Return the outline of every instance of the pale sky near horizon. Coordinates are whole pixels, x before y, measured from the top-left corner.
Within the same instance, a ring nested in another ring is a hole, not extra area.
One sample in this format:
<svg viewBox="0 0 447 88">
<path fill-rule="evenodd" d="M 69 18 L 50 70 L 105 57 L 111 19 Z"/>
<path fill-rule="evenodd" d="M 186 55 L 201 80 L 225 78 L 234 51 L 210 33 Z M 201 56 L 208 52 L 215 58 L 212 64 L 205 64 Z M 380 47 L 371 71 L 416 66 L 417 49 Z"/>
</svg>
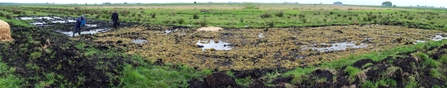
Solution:
<svg viewBox="0 0 447 88">
<path fill-rule="evenodd" d="M 344 3 L 345 4 L 366 5 L 381 5 L 382 2 L 386 1 L 390 1 L 394 4 L 398 6 L 414 6 L 419 5 L 426 6 L 424 5 L 431 6 L 439 7 L 442 6 L 447 6 L 447 0 L 149 0 L 99 0 L 2 0 L 1 2 L 6 2 L 27 3 L 44 3 L 48 2 L 50 3 L 55 2 L 56 4 L 77 3 L 81 4 L 85 3 L 89 3 L 91 4 L 95 3 L 99 4 L 104 2 L 117 3 L 124 3 L 122 2 L 133 3 L 137 2 L 144 3 L 188 3 L 196 1 L 199 2 L 231 2 L 229 1 L 236 2 L 251 2 L 272 3 L 292 2 L 305 3 L 320 3 L 331 4 L 336 1 L 340 1 Z"/>
</svg>

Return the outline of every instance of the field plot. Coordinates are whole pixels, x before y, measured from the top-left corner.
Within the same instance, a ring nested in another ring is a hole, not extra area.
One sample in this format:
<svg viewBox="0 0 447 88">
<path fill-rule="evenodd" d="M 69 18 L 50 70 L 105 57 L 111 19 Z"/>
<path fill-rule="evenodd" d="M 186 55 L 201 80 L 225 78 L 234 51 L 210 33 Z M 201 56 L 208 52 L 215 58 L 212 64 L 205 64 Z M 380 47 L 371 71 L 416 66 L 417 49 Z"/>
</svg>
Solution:
<svg viewBox="0 0 447 88">
<path fill-rule="evenodd" d="M 145 27 L 127 28 L 116 31 L 92 35 L 92 41 L 105 45 L 119 46 L 128 50 L 128 54 L 139 54 L 148 57 L 153 57 L 152 61 L 160 60 L 170 63 L 175 63 L 186 64 L 197 67 L 202 68 L 212 69 L 216 68 L 224 70 L 248 70 L 256 68 L 289 68 L 330 61 L 353 54 L 357 54 L 374 51 L 380 51 L 387 48 L 404 45 L 411 45 L 418 42 L 434 39 L 438 34 L 441 39 L 445 35 L 442 31 L 414 29 L 395 26 L 373 25 L 367 26 L 336 26 L 309 28 L 281 28 L 259 29 L 226 29 L 216 32 L 211 32 L 197 31 L 191 28 L 169 28 L 162 30 L 150 29 L 154 27 Z"/>
</svg>

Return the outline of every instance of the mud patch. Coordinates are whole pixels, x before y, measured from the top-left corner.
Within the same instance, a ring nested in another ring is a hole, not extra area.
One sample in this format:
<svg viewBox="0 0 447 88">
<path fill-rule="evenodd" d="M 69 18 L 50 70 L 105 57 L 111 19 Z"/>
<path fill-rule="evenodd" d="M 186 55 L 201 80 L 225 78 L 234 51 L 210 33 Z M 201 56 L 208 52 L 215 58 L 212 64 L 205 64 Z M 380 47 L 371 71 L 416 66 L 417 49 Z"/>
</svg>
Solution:
<svg viewBox="0 0 447 88">
<path fill-rule="evenodd" d="M 211 39 L 212 40 L 206 41 L 200 40 L 195 44 L 199 45 L 197 46 L 203 49 L 202 50 L 208 49 L 223 50 L 231 50 L 232 48 L 230 45 L 229 47 L 230 43 L 225 42 L 218 40 L 220 41 L 215 41 Z"/>
<path fill-rule="evenodd" d="M 134 43 L 137 44 L 144 44 L 148 43 L 148 41 L 144 39 L 136 39 L 131 41 Z"/>
<path fill-rule="evenodd" d="M 363 60 L 359 60 L 354 63 L 353 66 L 358 68 L 362 68 L 365 64 L 370 63 L 374 63 L 374 61 L 370 59 L 361 59 Z"/>
<path fill-rule="evenodd" d="M 365 48 L 369 45 L 365 43 L 357 44 L 356 46 L 356 43 L 352 42 L 343 42 L 341 43 L 325 44 L 325 43 L 318 45 L 314 44 L 313 46 L 302 46 L 302 49 L 305 50 L 310 50 L 308 49 L 315 50 L 321 52 L 326 52 L 339 51 L 343 51 L 349 49 L 354 49 Z"/>
<path fill-rule="evenodd" d="M 106 32 L 110 30 L 109 28 L 104 28 L 100 29 L 96 29 L 85 31 L 81 31 L 81 34 L 95 34 L 101 32 Z M 79 36 L 77 32 L 74 36 L 73 35 L 73 31 L 67 31 L 57 30 L 55 31 L 66 35 L 67 36 L 72 37 L 77 36 Z"/>
</svg>

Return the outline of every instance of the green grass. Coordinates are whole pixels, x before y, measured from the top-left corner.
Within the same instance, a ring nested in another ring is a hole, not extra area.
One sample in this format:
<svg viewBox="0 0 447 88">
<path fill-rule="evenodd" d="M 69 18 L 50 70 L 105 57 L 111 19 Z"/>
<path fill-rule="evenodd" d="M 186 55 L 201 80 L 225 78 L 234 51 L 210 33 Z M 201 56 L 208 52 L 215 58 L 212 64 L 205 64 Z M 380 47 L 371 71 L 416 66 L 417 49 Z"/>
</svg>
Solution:
<svg viewBox="0 0 447 88">
<path fill-rule="evenodd" d="M 361 72 L 361 70 L 355 67 L 349 66 L 343 71 L 346 72 L 349 74 L 350 78 L 355 78 L 357 74 Z"/>
<path fill-rule="evenodd" d="M 179 87 L 186 87 L 188 86 L 187 81 L 193 78 L 196 78 L 202 76 L 211 74 L 211 70 L 206 70 L 198 71 L 185 65 L 180 66 L 180 69 L 171 68 L 172 65 L 162 66 L 152 65 L 148 65 L 147 63 L 147 65 L 136 67 L 134 67 L 130 65 L 126 65 L 124 68 L 123 74 L 120 78 L 122 83 L 120 84 L 126 88 L 145 88 L 154 87 L 158 88 Z M 137 59 L 141 59 L 141 57 L 132 57 Z"/>
<path fill-rule="evenodd" d="M 311 67 L 313 66 L 305 67 L 301 68 L 301 67 L 295 69 L 291 71 L 286 72 L 283 76 L 287 76 L 294 75 L 295 78 L 299 80 L 301 80 L 301 76 L 306 75 L 317 69 L 323 68 L 330 69 L 338 69 L 344 66 L 348 66 L 352 65 L 355 61 L 366 58 L 370 58 L 375 61 L 379 61 L 384 59 L 385 57 L 398 54 L 399 53 L 408 52 L 413 51 L 417 49 L 417 47 L 427 46 L 428 47 L 436 46 L 440 46 L 447 43 L 447 40 L 443 40 L 441 41 L 432 41 L 424 43 L 420 43 L 415 45 L 403 46 L 398 47 L 386 50 L 379 52 L 372 52 L 364 54 L 358 55 L 351 55 L 347 57 L 343 58 L 341 58 L 338 60 L 333 61 L 329 62 L 324 62 L 318 67 Z M 345 70 L 354 73 L 359 70 L 352 69 L 348 69 L 350 70 Z M 436 63 L 434 64 L 438 64 L 440 63 Z M 353 75 L 355 74 L 351 74 L 349 75 Z M 437 66 L 439 65 L 434 65 Z"/>
<path fill-rule="evenodd" d="M 447 54 L 443 55 L 442 56 L 440 59 L 440 63 L 441 62 L 445 64 L 447 64 Z"/>
<path fill-rule="evenodd" d="M 212 5 L 232 8 L 241 7 L 246 7 L 241 9 L 221 9 L 215 8 L 205 9 L 183 8 L 150 8 L 142 9 L 104 8 L 84 8 L 83 5 L 79 6 L 75 5 L 45 5 L 29 6 L 25 5 L 18 8 L 19 11 L 23 11 L 27 14 L 32 14 L 36 11 L 36 15 L 40 15 L 53 14 L 57 16 L 79 16 L 79 14 L 86 14 L 88 18 L 98 18 L 104 20 L 109 20 L 109 13 L 115 9 L 119 11 L 128 11 L 119 14 L 121 15 L 120 20 L 125 21 L 137 22 L 149 24 L 186 26 L 190 24 L 196 27 L 201 27 L 203 23 L 209 26 L 217 26 L 229 28 L 245 28 L 246 26 L 255 28 L 266 27 L 288 27 L 297 26 L 301 27 L 322 25 L 343 24 L 354 24 L 354 19 L 359 24 L 387 23 L 394 24 L 400 24 L 410 26 L 418 25 L 417 28 L 446 30 L 445 23 L 447 20 L 440 19 L 447 15 L 446 10 L 431 10 L 431 11 L 415 9 L 407 9 L 404 11 L 400 10 L 405 8 L 396 9 L 392 8 L 385 10 L 336 10 L 331 8 L 327 8 L 323 11 L 312 9 L 314 7 L 310 5 L 299 5 L 277 4 L 255 4 L 251 5 L 239 4 L 213 4 Z M 133 5 L 136 6 L 173 6 L 171 5 L 190 7 L 204 7 L 212 4 L 158 4 L 154 5 L 150 4 L 151 5 Z M 262 17 L 260 16 L 266 13 L 272 15 L 268 17 Z M 281 8 L 274 8 L 275 5 L 279 5 L 284 6 Z M 16 8 L 11 6 L 2 6 L 5 8 Z M 261 7 L 268 7 L 268 9 L 257 9 Z M 8 11 L 4 13 L 18 15 Z M 295 8 L 307 8 L 311 10 L 303 9 L 292 9 Z M 198 19 L 193 19 L 195 14 L 197 14 Z M 212 12 L 202 12 L 205 10 L 209 10 Z M 330 5 L 320 5 L 323 6 L 332 6 Z M 131 5 L 122 5 L 126 7 Z M 75 8 L 80 8 L 79 10 L 75 10 Z M 82 10 L 91 10 L 86 12 Z M 155 17 L 151 16 L 156 13 Z"/>
<path fill-rule="evenodd" d="M 238 79 L 235 79 L 236 83 L 241 85 L 244 86 L 248 86 L 253 82 L 253 78 L 252 80 L 250 76 L 247 77 Z"/>
<path fill-rule="evenodd" d="M 405 86 L 405 88 L 414 88 L 418 87 L 418 84 L 414 76 L 409 76 L 409 80 L 407 81 L 409 81 Z"/>
<path fill-rule="evenodd" d="M 6 64 L 0 61 L 0 88 L 18 88 L 24 80 L 17 76 L 13 74 L 14 72 L 14 68 L 11 68 Z"/>
<path fill-rule="evenodd" d="M 430 76 L 436 78 L 441 79 L 445 79 L 445 75 L 444 75 L 437 69 L 434 68 L 430 69 L 430 73 L 429 71 Z"/>
</svg>

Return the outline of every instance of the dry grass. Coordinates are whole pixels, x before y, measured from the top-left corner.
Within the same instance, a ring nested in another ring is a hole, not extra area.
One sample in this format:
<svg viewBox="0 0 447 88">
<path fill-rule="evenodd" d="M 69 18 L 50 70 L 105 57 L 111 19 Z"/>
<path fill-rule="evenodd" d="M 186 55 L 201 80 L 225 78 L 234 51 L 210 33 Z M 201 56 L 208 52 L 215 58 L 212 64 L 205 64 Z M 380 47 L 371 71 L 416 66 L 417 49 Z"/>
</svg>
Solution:
<svg viewBox="0 0 447 88">
<path fill-rule="evenodd" d="M 286 28 L 270 29 L 267 32 L 262 29 L 232 29 L 213 32 L 198 32 L 195 30 L 180 32 L 173 32 L 165 35 L 164 31 L 144 30 L 147 29 L 142 27 L 132 28 L 127 28 L 116 31 L 97 34 L 97 38 L 92 40 L 101 43 L 106 44 L 109 42 L 116 46 L 124 46 L 129 50 L 127 54 L 139 54 L 147 57 L 151 60 L 155 60 L 161 58 L 164 62 L 185 64 L 196 67 L 214 69 L 212 68 L 243 70 L 257 68 L 268 68 L 281 67 L 292 68 L 297 66 L 313 64 L 330 61 L 349 55 L 382 50 L 387 48 L 404 45 L 405 42 L 414 42 L 416 39 L 427 40 L 433 35 L 442 31 L 414 29 L 395 26 L 367 26 L 363 27 L 355 26 L 332 26 L 328 27 L 307 28 L 297 29 L 290 29 Z M 302 48 L 308 45 L 324 43 L 328 44 L 338 42 L 360 42 L 367 38 L 374 38 L 368 44 L 367 48 L 348 50 L 331 53 L 322 53 L 315 55 L 317 51 L 311 51 Z M 200 40 L 206 40 L 208 39 L 220 40 L 220 42 L 228 42 L 240 46 L 234 46 L 232 50 L 226 51 L 213 51 L 209 50 L 203 51 L 195 45 Z M 134 44 L 130 40 L 140 38 L 148 40 L 148 43 L 142 45 Z M 262 38 L 257 37 L 259 33 L 264 33 Z M 118 40 L 123 41 L 123 44 L 116 44 Z M 395 40 L 401 38 L 400 43 Z M 300 56 L 305 57 L 300 59 Z M 297 51 L 292 51 L 296 49 Z"/>
<path fill-rule="evenodd" d="M 12 41 L 13 40 L 11 36 L 10 27 L 10 25 L 6 22 L 2 20 L 0 20 L 0 41 Z"/>
</svg>

